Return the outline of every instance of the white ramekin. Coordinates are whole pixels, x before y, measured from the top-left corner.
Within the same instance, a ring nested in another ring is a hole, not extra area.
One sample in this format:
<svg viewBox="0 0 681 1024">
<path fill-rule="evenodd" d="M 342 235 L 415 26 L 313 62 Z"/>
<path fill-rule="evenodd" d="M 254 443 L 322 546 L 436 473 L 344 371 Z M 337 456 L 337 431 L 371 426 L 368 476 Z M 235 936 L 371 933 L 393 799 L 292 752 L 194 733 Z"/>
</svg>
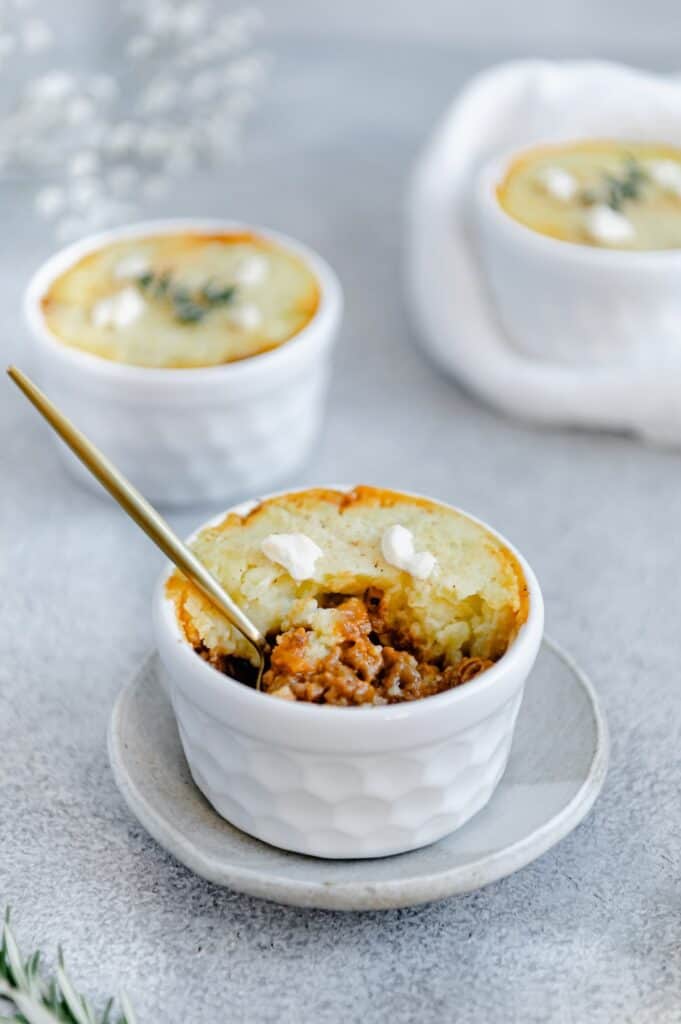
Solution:
<svg viewBox="0 0 681 1024">
<path fill-rule="evenodd" d="M 475 209 L 480 258 L 501 324 L 515 348 L 535 359 L 575 365 L 657 366 L 665 360 L 678 362 L 681 352 L 681 250 L 639 251 L 608 249 L 565 242 L 540 234 L 512 218 L 499 203 L 496 190 L 510 166 L 524 150 L 518 150 L 483 166 L 475 187 Z"/>
<path fill-rule="evenodd" d="M 91 236 L 58 252 L 38 270 L 26 290 L 25 312 L 34 342 L 39 375 L 49 396 L 153 502 L 169 505 L 196 504 L 237 497 L 282 482 L 305 460 L 319 432 L 330 368 L 330 355 L 342 315 L 342 291 L 335 273 L 319 255 L 289 237 L 258 227 L 225 220 L 177 219 L 139 223 Z M 183 369 L 145 368 L 114 362 L 64 345 L 48 330 L 40 303 L 54 279 L 86 254 L 116 240 L 184 231 L 206 232 L 251 230 L 298 254 L 315 273 L 321 292 L 319 308 L 308 325 L 290 340 L 272 351 L 223 366 Z M 98 486 L 64 444 L 58 447 L 69 469 L 87 486 Z"/>
<path fill-rule="evenodd" d="M 325 858 L 366 858 L 400 853 L 425 846 L 459 828 L 488 802 L 505 770 L 524 687 L 535 660 L 543 632 L 543 600 L 536 577 L 523 558 L 508 545 L 519 560 L 529 588 L 529 616 L 504 657 L 481 676 L 454 690 L 413 702 L 384 707 L 340 708 L 284 701 L 256 691 L 217 671 L 193 652 L 178 624 L 173 603 L 165 595 L 165 584 L 172 567 L 168 567 L 159 580 L 153 602 L 154 633 L 164 669 L 164 682 L 175 713 L 184 750 L 194 781 L 218 813 L 240 829 L 276 847 Z M 231 510 L 244 513 L 253 503 L 249 503 Z"/>
</svg>

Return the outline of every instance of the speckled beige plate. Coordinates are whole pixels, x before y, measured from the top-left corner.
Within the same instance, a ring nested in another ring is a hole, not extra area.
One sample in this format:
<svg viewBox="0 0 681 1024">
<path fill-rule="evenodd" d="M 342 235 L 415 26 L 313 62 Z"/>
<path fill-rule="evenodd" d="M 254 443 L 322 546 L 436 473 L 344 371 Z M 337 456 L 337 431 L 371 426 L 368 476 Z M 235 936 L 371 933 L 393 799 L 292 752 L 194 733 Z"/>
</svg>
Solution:
<svg viewBox="0 0 681 1024">
<path fill-rule="evenodd" d="M 217 815 L 193 783 L 180 744 L 172 710 L 158 683 L 159 661 L 153 654 L 117 699 L 109 729 L 109 754 L 116 782 L 131 811 L 161 845 L 192 870 L 211 881 L 256 896 L 295 906 L 350 910 L 383 909 L 413 905 L 473 890 L 518 870 L 548 850 L 580 823 L 598 796 L 606 774 L 609 744 L 603 713 L 590 682 L 567 655 L 546 639 L 526 689 L 507 770 L 489 805 L 457 832 L 433 845 L 411 853 L 375 860 L 343 861 L 320 860 L 275 849 L 237 830 Z"/>
</svg>

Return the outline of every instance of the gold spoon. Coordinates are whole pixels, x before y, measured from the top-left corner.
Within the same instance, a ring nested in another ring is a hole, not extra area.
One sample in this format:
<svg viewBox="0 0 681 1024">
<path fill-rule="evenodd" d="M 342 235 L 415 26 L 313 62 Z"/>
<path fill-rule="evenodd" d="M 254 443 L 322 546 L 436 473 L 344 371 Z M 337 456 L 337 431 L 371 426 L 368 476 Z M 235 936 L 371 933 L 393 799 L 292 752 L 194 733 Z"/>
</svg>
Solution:
<svg viewBox="0 0 681 1024">
<path fill-rule="evenodd" d="M 264 636 L 224 590 L 215 578 L 178 537 L 163 518 L 142 495 L 104 455 L 72 424 L 25 374 L 13 365 L 6 370 L 9 376 L 85 466 L 108 491 L 124 510 L 144 531 L 156 545 L 202 592 L 256 650 L 259 660 L 256 688 L 260 689 L 268 646 Z"/>
</svg>

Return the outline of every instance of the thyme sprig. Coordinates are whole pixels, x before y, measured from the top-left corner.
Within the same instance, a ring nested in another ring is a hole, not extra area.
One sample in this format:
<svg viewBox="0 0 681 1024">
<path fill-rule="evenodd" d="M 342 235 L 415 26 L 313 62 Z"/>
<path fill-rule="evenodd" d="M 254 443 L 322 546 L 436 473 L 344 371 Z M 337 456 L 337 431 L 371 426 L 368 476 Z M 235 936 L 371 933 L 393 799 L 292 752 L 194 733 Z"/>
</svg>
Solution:
<svg viewBox="0 0 681 1024">
<path fill-rule="evenodd" d="M 583 190 L 581 194 L 581 201 L 588 206 L 600 202 L 619 212 L 626 200 L 639 200 L 643 198 L 643 190 L 649 176 L 641 165 L 633 156 L 627 156 L 624 162 L 623 172 L 620 176 L 603 171 L 601 185 L 594 189 Z"/>
<path fill-rule="evenodd" d="M 10 925 L 10 910 L 6 909 L 0 947 L 0 1021 L 4 1024 L 135 1024 L 134 1014 L 125 994 L 120 995 L 120 1009 L 116 1017 L 112 1017 L 114 998 L 108 1001 L 102 1014 L 96 1014 L 87 998 L 77 992 L 65 968 L 63 954 L 60 947 L 55 975 L 47 982 L 40 971 L 41 953 L 37 950 L 27 960 L 23 959 Z M 9 1010 L 12 1015 L 6 1015 L 5 1010 Z"/>
<path fill-rule="evenodd" d="M 158 273 L 149 271 L 136 278 L 137 286 L 150 297 L 170 304 L 174 318 L 183 323 L 196 323 L 202 320 L 212 309 L 230 303 L 236 294 L 236 285 L 224 285 L 210 280 L 194 291 L 174 281 L 169 271 Z"/>
</svg>

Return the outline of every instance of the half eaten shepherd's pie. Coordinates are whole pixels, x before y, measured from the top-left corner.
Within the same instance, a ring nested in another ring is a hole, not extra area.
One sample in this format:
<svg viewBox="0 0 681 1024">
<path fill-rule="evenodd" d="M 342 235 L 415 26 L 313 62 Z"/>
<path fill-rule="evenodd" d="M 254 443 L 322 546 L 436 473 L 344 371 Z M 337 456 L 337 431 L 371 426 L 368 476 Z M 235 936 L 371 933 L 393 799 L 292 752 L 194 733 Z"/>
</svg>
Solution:
<svg viewBox="0 0 681 1024">
<path fill-rule="evenodd" d="M 192 549 L 273 645 L 262 690 L 281 699 L 337 705 L 381 705 L 427 697 L 467 682 L 503 656 L 528 614 L 527 585 L 515 556 L 488 530 L 454 509 L 420 498 L 362 486 L 350 491 L 313 489 L 267 499 L 245 514 L 229 513 L 220 524 L 201 530 L 192 543 Z M 248 643 L 179 572 L 173 573 L 166 586 L 185 636 L 197 653 L 221 671 L 248 684 L 255 677 L 255 654 Z"/>
</svg>

